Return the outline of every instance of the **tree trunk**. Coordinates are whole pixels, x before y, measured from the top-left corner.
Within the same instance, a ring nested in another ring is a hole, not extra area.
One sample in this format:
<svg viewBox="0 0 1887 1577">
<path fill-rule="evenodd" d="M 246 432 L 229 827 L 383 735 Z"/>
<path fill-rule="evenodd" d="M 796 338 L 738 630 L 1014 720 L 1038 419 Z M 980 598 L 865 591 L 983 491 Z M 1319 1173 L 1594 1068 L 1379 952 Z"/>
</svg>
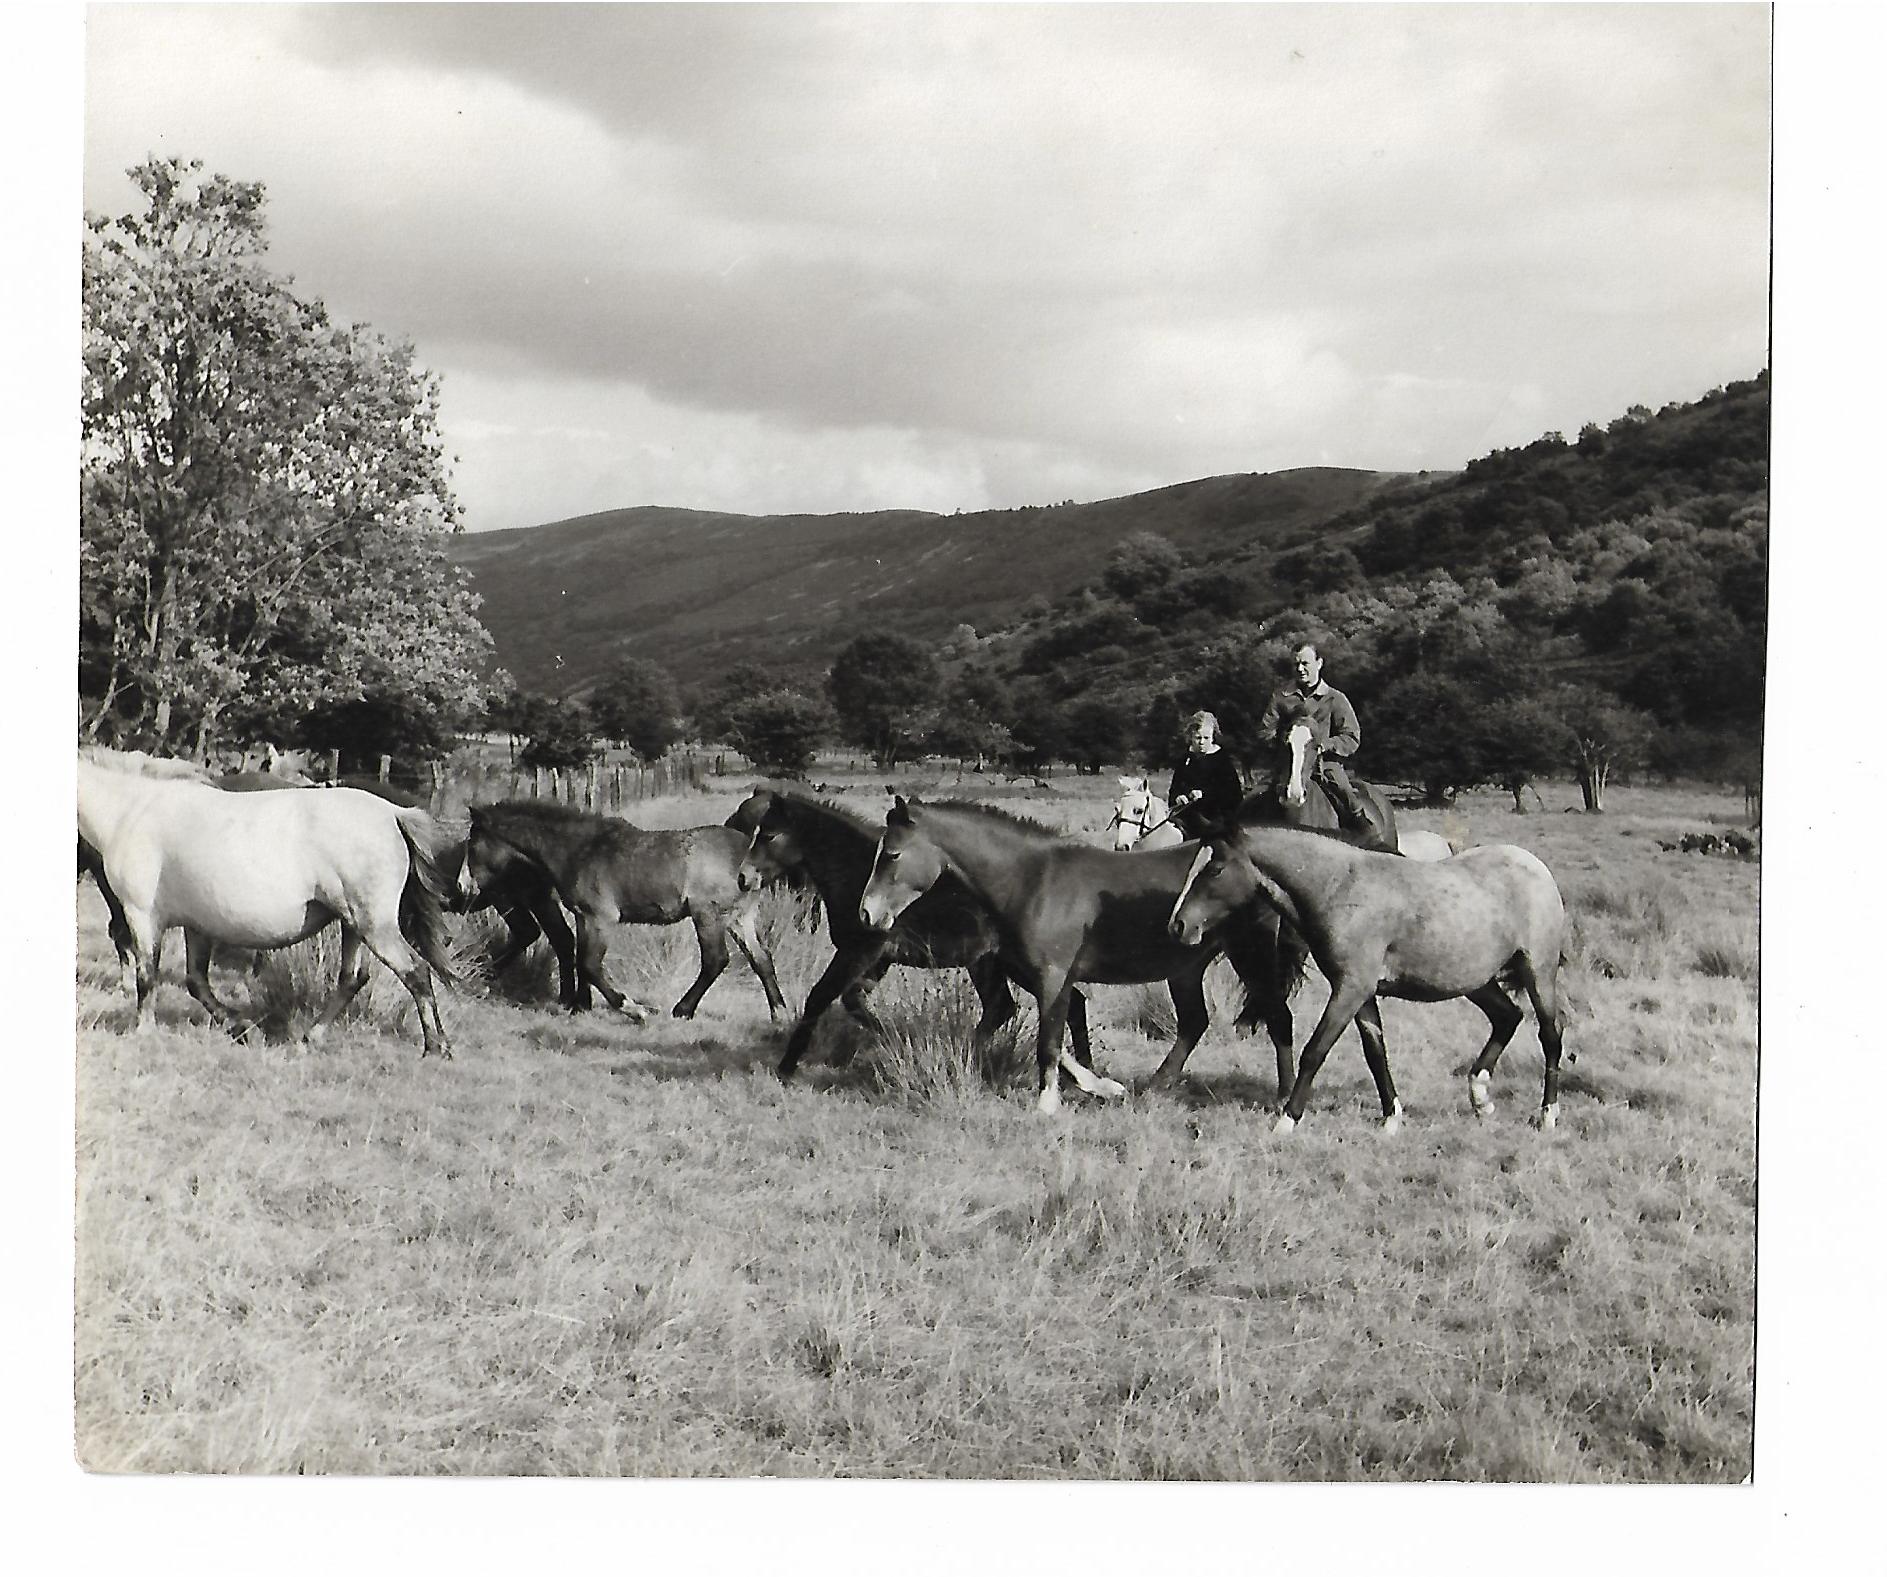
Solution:
<svg viewBox="0 0 1887 1577">
<path fill-rule="evenodd" d="M 1582 765 L 1580 772 L 1580 783 L 1585 810 L 1589 813 L 1604 813 L 1603 797 L 1607 773 L 1604 765 L 1592 763 Z"/>
<path fill-rule="evenodd" d="M 1527 811 L 1523 797 L 1527 784 L 1525 778 L 1512 778 L 1506 785 L 1513 796 L 1515 814 L 1526 815 Z"/>
<path fill-rule="evenodd" d="M 219 713 L 215 707 L 206 708 L 204 715 L 199 721 L 192 759 L 199 765 L 207 765 L 211 738 Z"/>
</svg>

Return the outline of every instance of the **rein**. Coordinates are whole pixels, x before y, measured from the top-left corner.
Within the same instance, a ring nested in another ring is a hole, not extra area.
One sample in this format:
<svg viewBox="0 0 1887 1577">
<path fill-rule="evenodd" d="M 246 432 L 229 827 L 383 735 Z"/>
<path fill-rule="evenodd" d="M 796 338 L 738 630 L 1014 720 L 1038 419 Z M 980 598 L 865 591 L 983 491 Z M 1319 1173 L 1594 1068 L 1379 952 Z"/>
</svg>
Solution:
<svg viewBox="0 0 1887 1577">
<path fill-rule="evenodd" d="M 1142 841 L 1154 831 L 1172 822 L 1173 817 L 1171 811 L 1159 820 L 1149 823 L 1143 819 L 1128 820 L 1117 805 L 1107 827 L 1108 831 L 1118 825 L 1124 825 L 1138 827 Z"/>
</svg>

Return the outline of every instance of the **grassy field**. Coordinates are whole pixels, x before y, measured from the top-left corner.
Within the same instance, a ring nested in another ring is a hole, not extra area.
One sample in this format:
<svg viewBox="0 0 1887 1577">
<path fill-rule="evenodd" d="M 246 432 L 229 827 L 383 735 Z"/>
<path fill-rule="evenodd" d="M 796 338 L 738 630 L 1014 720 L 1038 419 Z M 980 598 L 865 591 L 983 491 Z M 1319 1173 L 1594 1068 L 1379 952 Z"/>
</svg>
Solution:
<svg viewBox="0 0 1887 1577">
<path fill-rule="evenodd" d="M 895 972 L 879 994 L 891 1037 L 835 1067 L 849 1031 L 824 1027 L 801 1084 L 783 1091 L 769 1072 L 781 1042 L 754 977 L 736 962 L 691 1024 L 566 1015 L 539 1004 L 550 972 L 534 960 L 482 996 L 443 999 L 456 1060 L 420 1062 L 409 1001 L 383 971 L 320 1051 L 294 1040 L 334 959 L 321 939 L 218 985 L 267 1009 L 272 1034 L 238 1045 L 210 1027 L 182 990 L 176 938 L 154 1038 L 138 1039 L 95 893 L 82 894 L 78 943 L 77 1419 L 80 1460 L 99 1470 L 309 1473 L 740 1475 L 1736 1482 L 1752 1470 L 1758 865 L 1657 850 L 1681 831 L 1740 824 L 1740 798 L 1667 789 L 1616 790 L 1607 816 L 1566 815 L 1554 813 L 1517 817 L 1494 795 L 1407 818 L 1465 841 L 1523 843 L 1554 868 L 1572 910 L 1570 1068 L 1557 1133 L 1530 1129 L 1542 1064 L 1530 1022 L 1496 1074 L 1497 1119 L 1472 1119 L 1463 1078 L 1485 1023 L 1471 1006 L 1384 1004 L 1407 1127 L 1385 1141 L 1354 1035 L 1332 1052 L 1301 1130 L 1273 1137 L 1270 1046 L 1230 1032 L 1231 984 L 1214 971 L 1215 1016 L 1184 1094 L 1036 1116 L 1026 1076 L 991 1088 L 964 1067 L 974 1000 L 962 976 Z M 1158 990 L 1095 989 L 1097 1061 L 1123 1080 L 1151 1072 L 1172 1017 Z M 620 928 L 611 972 L 637 995 L 672 1002 L 695 970 L 691 931 Z M 1082 833 L 1105 822 L 1111 777 L 1003 793 L 1005 802 Z M 783 984 L 795 1007 L 828 954 L 783 899 L 767 899 Z M 746 785 L 634 807 L 647 826 L 719 821 Z M 1300 1042 L 1324 995 L 1314 978 L 1296 1002 Z M 491 924 L 459 921 L 463 956 L 479 957 Z"/>
</svg>

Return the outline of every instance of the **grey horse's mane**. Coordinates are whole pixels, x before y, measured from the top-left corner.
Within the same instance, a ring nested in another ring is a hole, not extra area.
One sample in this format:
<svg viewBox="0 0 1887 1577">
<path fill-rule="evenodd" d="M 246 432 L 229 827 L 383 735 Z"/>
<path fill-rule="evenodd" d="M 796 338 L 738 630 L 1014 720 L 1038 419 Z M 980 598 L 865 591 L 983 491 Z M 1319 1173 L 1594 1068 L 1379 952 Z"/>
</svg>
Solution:
<svg viewBox="0 0 1887 1577">
<path fill-rule="evenodd" d="M 182 780 L 209 783 L 213 781 L 209 773 L 194 762 L 173 758 L 157 757 L 141 750 L 121 751 L 98 745 L 87 745 L 80 748 L 79 758 L 100 767 L 129 775 L 158 779 Z"/>
<path fill-rule="evenodd" d="M 908 801 L 915 809 L 927 808 L 970 812 L 982 817 L 1006 823 L 1022 830 L 1055 838 L 1063 838 L 1065 833 L 1042 822 L 1010 810 L 967 798 L 948 797 L 939 799 Z"/>
</svg>

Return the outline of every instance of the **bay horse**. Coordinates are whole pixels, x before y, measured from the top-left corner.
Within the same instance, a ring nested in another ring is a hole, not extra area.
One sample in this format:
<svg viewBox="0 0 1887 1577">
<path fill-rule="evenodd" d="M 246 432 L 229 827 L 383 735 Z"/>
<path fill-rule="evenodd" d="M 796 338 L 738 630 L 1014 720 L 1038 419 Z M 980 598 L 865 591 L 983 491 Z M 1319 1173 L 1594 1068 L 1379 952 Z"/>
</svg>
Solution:
<svg viewBox="0 0 1887 1577">
<path fill-rule="evenodd" d="M 770 952 L 756 931 L 753 904 L 738 883 L 738 871 L 750 838 L 726 825 L 653 832 L 621 820 L 546 802 L 513 800 L 473 807 L 460 888 L 465 902 L 475 906 L 509 883 L 544 880 L 575 917 L 575 1009 L 590 1008 L 592 986 L 612 1007 L 641 1021 L 652 1010 L 609 984 L 602 967 L 606 944 L 599 926 L 618 922 L 667 925 L 691 919 L 701 951 L 698 977 L 671 1010 L 675 1017 L 692 1018 L 706 992 L 726 968 L 730 935 L 758 975 L 776 1023 L 785 1007 Z"/>
<path fill-rule="evenodd" d="M 95 750 L 78 761 L 78 827 L 116 904 L 135 967 L 139 1032 L 152 1029 L 160 937 L 172 926 L 185 927 L 190 993 L 222 1024 L 233 1027 L 236 1019 L 208 985 L 209 952 L 217 942 L 249 948 L 277 948 L 302 940 L 336 922 L 343 928 L 339 980 L 305 1038 L 316 1042 L 366 982 L 363 944 L 399 976 L 415 1000 L 423 1042 L 422 1054 L 451 1055 L 432 987 L 431 971 L 458 980 L 449 960 L 441 904 L 449 889 L 435 853 L 439 832 L 431 816 L 352 789 L 231 797 L 197 774 L 149 775 L 135 759 Z"/>
<path fill-rule="evenodd" d="M 1203 986 L 1206 969 L 1222 952 L 1231 958 L 1246 988 L 1245 1022 L 1260 1002 L 1270 1025 L 1275 1010 L 1283 1010 L 1286 1037 L 1279 1056 L 1288 1056 L 1289 1015 L 1274 948 L 1266 944 L 1256 916 L 1234 915 L 1225 925 L 1183 943 L 1172 938 L 1167 921 L 1199 846 L 1119 853 L 1080 844 L 1006 811 L 962 801 L 920 802 L 899 797 L 889 811 L 859 907 L 861 923 L 884 932 L 948 871 L 989 909 L 1001 930 L 1013 974 L 1038 999 L 1038 1111 L 1051 1114 L 1060 1108 L 1061 1040 L 1077 983 L 1168 983 L 1176 1008 L 1176 1039 L 1153 1082 L 1172 1083 L 1209 1022 Z"/>
<path fill-rule="evenodd" d="M 999 955 L 1001 937 L 989 912 L 956 877 L 946 874 L 907 907 L 887 931 L 865 924 L 859 912 L 882 828 L 862 814 L 832 802 L 782 789 L 757 789 L 734 814 L 754 828 L 752 843 L 738 873 L 742 886 L 750 889 L 780 877 L 802 876 L 813 884 L 825 908 L 834 955 L 809 993 L 776 1071 L 783 1082 L 793 1077 L 819 1019 L 836 999 L 868 1032 L 883 1034 L 883 1026 L 868 1006 L 868 997 L 892 965 L 931 969 L 965 967 L 984 1009 L 974 1032 L 980 1041 L 993 1033 L 1017 1012 L 1010 972 Z M 1069 1004 L 1074 1056 L 1087 1070 L 1092 1068 L 1084 1000 L 1077 991 Z"/>
<path fill-rule="evenodd" d="M 1545 1080 L 1539 1126 L 1556 1124 L 1562 1038 L 1557 979 L 1567 929 L 1563 901 L 1549 869 L 1530 852 L 1508 844 L 1477 847 L 1442 862 L 1420 862 L 1356 847 L 1338 835 L 1246 824 L 1223 831 L 1196 849 L 1168 924 L 1175 943 L 1193 942 L 1253 907 L 1274 907 L 1304 939 L 1330 984 L 1330 998 L 1305 1050 L 1275 1131 L 1288 1132 L 1303 1118 L 1313 1081 L 1334 1041 L 1354 1019 L 1382 1107 L 1384 1132 L 1397 1131 L 1403 1112 L 1391 1078 L 1377 1000 L 1381 995 L 1430 1002 L 1466 997 L 1488 1017 L 1492 1032 L 1468 1075 L 1470 1103 L 1478 1118 L 1492 1114 L 1491 1071 L 1524 1017 L 1507 993 L 1510 985 L 1524 989 L 1535 1012 L 1544 1054 Z"/>
<path fill-rule="evenodd" d="M 1185 840 L 1181 829 L 1171 818 L 1168 802 L 1153 793 L 1148 778 L 1141 776 L 1122 776 L 1118 779 L 1123 791 L 1115 804 L 1106 830 L 1112 835 L 1112 849 L 1123 852 L 1136 847 L 1155 849 L 1175 846 Z"/>
</svg>

